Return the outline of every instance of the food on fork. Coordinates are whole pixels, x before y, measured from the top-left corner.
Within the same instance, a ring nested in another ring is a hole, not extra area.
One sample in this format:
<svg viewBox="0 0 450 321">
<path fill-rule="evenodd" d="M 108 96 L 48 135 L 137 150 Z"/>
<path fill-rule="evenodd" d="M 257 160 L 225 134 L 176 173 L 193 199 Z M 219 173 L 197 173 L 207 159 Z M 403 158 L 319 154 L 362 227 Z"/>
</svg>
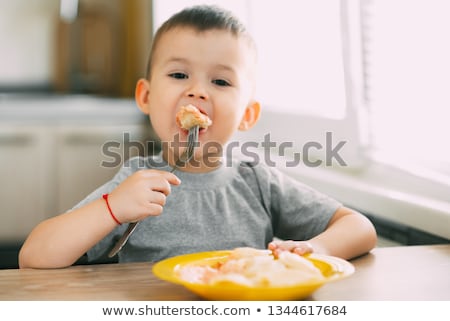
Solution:
<svg viewBox="0 0 450 321">
<path fill-rule="evenodd" d="M 197 125 L 201 128 L 205 128 L 209 127 L 212 123 L 211 119 L 206 115 L 200 112 L 198 108 L 190 104 L 186 106 L 182 106 L 176 115 L 176 121 L 179 127 L 188 130 L 192 127 Z"/>
<path fill-rule="evenodd" d="M 193 264 L 178 267 L 176 272 L 183 280 L 194 283 L 198 283 L 212 285 L 225 282 L 229 282 L 251 287 L 254 286 L 292 286 L 301 283 L 313 281 L 320 281 L 324 279 L 322 272 L 309 260 L 296 254 L 289 252 L 282 252 L 276 259 L 269 250 L 261 250 L 245 247 L 243 248 L 235 248 L 223 262 L 219 262 L 212 265 L 204 264 L 205 265 Z"/>
</svg>

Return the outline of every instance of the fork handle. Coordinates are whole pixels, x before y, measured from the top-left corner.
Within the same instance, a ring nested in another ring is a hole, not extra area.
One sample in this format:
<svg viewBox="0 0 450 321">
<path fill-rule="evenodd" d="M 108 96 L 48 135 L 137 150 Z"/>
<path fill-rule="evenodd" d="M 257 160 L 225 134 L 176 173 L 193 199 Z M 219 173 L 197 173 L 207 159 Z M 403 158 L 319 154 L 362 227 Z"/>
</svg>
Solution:
<svg viewBox="0 0 450 321">
<path fill-rule="evenodd" d="M 133 222 L 128 225 L 128 226 L 126 230 L 121 237 L 116 243 L 109 253 L 108 256 L 110 258 L 114 257 L 122 248 L 126 243 L 131 234 L 133 233 L 137 226 L 139 222 Z"/>
<path fill-rule="evenodd" d="M 131 234 L 133 233 L 137 226 L 139 222 L 133 222 L 128 225 L 126 230 L 121 237 L 116 243 L 107 256 L 110 258 L 114 257 L 122 248 L 126 243 Z M 189 129 L 188 139 L 188 143 L 191 144 L 187 148 L 184 153 L 184 160 L 181 162 L 185 163 L 190 160 L 193 155 L 194 148 L 196 147 L 195 144 L 198 140 L 199 126 L 197 125 Z M 178 169 L 178 162 L 172 168 L 170 172 L 171 173 Z"/>
</svg>

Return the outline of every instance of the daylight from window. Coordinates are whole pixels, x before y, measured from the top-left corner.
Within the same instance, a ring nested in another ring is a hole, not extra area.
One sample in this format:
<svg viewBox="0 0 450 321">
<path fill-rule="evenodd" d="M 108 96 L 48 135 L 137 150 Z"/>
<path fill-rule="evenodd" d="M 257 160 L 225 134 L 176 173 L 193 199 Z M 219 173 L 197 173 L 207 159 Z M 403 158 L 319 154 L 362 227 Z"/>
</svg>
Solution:
<svg viewBox="0 0 450 321">
<path fill-rule="evenodd" d="M 370 148 L 364 151 L 366 157 L 398 165 L 411 164 L 426 166 L 450 175 L 450 149 L 446 148 L 447 139 L 450 135 L 447 112 L 450 102 L 450 91 L 446 88 L 450 82 L 450 42 L 446 41 L 450 23 L 450 2 L 445 0 L 394 0 L 390 1 L 372 0 L 355 1 L 335 0 L 278 0 L 274 15 L 273 1 L 261 0 L 206 1 L 188 0 L 155 1 L 155 26 L 174 12 L 186 6 L 203 3 L 218 4 L 233 11 L 246 24 L 256 40 L 259 54 L 259 65 L 257 97 L 266 109 L 298 117 L 309 114 L 319 119 L 333 118 L 342 122 L 338 129 L 345 132 L 348 127 L 358 126 L 368 133 Z M 367 110 L 368 122 L 356 124 L 354 116 L 351 120 L 345 117 L 349 107 L 348 90 L 351 86 L 353 98 L 362 96 L 365 103 L 355 107 Z M 361 19 L 350 28 L 361 40 L 360 46 L 346 47 L 345 41 L 348 12 L 353 7 Z M 345 78 L 344 59 L 349 59 L 354 66 L 360 67 L 360 78 Z M 359 55 L 363 56 L 360 62 L 354 59 Z M 283 130 L 278 124 L 277 131 Z"/>
<path fill-rule="evenodd" d="M 368 1 L 367 10 L 365 35 L 368 39 L 366 48 L 368 94 L 372 119 L 374 146 L 381 153 L 381 157 L 401 162 L 425 163 L 438 169 L 445 170 L 450 174 L 450 151 L 447 147 L 450 134 L 449 120 L 450 94 L 448 87 L 450 83 L 450 43 L 447 39 L 450 28 L 450 2 L 445 0 L 418 1 L 396 0 L 394 1 Z"/>
</svg>

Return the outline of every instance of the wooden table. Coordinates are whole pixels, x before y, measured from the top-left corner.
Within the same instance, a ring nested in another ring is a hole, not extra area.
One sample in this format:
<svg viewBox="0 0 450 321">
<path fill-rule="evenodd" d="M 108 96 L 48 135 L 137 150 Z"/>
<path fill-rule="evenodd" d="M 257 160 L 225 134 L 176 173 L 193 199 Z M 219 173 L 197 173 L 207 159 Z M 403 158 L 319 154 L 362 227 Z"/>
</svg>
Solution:
<svg viewBox="0 0 450 321">
<path fill-rule="evenodd" d="M 115 264 L 76 266 L 62 269 L 46 270 L 22 269 L 0 270 L 0 300 L 136 300 L 157 300 L 164 301 L 179 300 L 188 301 L 201 299 L 182 287 L 158 279 L 151 273 L 152 263 L 129 263 L 125 264 Z M 325 285 L 314 293 L 308 300 L 450 300 L 450 244 L 445 245 L 415 246 L 376 248 L 370 253 L 351 261 L 357 269 L 353 275 L 345 279 Z"/>
</svg>

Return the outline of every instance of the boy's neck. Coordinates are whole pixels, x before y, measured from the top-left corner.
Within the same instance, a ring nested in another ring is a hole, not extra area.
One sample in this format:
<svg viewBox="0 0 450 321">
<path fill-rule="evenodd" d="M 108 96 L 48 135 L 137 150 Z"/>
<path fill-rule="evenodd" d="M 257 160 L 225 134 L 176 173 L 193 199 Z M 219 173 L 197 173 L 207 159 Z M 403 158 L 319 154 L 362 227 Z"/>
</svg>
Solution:
<svg viewBox="0 0 450 321">
<path fill-rule="evenodd" d="M 222 155 L 200 155 L 194 154 L 194 157 L 186 164 L 178 166 L 178 170 L 186 172 L 197 173 L 204 173 L 212 171 L 220 167 L 223 163 L 223 159 Z M 179 157 L 172 152 L 167 150 L 163 150 L 162 155 L 163 159 L 172 167 L 175 167 Z"/>
</svg>

